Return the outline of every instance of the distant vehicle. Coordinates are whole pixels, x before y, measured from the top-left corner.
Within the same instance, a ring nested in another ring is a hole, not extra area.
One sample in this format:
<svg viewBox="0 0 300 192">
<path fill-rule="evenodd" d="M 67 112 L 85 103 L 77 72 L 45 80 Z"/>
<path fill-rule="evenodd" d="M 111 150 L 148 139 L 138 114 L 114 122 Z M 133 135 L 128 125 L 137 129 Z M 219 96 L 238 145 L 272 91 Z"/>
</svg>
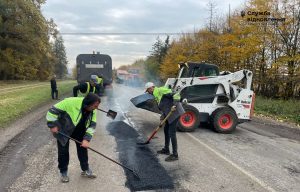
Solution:
<svg viewBox="0 0 300 192">
<path fill-rule="evenodd" d="M 122 84 L 126 81 L 129 74 L 126 70 L 117 70 L 116 73 L 116 83 L 121 84 Z"/>
<path fill-rule="evenodd" d="M 132 69 L 130 68 L 126 70 L 120 70 L 120 69 L 116 71 L 116 83 L 120 84 L 124 84 L 129 86 L 138 87 L 143 85 L 143 82 L 140 74 L 140 70 L 138 69 Z"/>
<path fill-rule="evenodd" d="M 130 86 L 137 87 L 143 86 L 144 83 L 143 83 L 140 71 L 140 69 L 134 68 L 130 68 L 127 70 L 129 74 L 127 79 L 126 84 Z"/>
<path fill-rule="evenodd" d="M 112 81 L 112 60 L 110 56 L 105 54 L 100 54 L 100 52 L 97 52 L 97 54 L 93 53 L 94 54 L 79 54 L 76 59 L 77 75 L 77 79 L 78 83 L 89 81 L 91 75 L 95 75 L 102 76 L 103 80 L 103 84 L 104 86 L 109 85 L 111 85 Z"/>
</svg>

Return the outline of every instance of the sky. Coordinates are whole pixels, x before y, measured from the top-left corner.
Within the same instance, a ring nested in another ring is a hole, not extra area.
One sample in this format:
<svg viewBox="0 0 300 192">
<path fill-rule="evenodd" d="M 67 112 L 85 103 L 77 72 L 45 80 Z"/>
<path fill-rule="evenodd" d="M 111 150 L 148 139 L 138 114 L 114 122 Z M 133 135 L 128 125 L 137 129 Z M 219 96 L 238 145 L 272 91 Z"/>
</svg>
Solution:
<svg viewBox="0 0 300 192">
<path fill-rule="evenodd" d="M 46 19 L 53 18 L 64 40 L 66 49 L 69 69 L 74 68 L 76 61 L 76 56 L 80 54 L 87 54 L 97 52 L 110 55 L 112 58 L 113 68 L 117 68 L 122 65 L 132 64 L 136 60 L 145 58 L 150 54 L 151 48 L 158 36 L 164 41 L 169 33 L 171 40 L 179 37 L 177 34 L 191 32 L 203 28 L 208 24 L 209 13 L 208 4 L 209 0 L 110 0 L 47 0 L 46 4 L 42 6 L 42 11 Z M 228 15 L 229 3 L 232 10 L 239 8 L 244 4 L 245 0 L 233 0 L 229 1 L 219 0 L 214 0 L 216 15 Z M 94 33 L 92 35 L 85 33 Z"/>
</svg>

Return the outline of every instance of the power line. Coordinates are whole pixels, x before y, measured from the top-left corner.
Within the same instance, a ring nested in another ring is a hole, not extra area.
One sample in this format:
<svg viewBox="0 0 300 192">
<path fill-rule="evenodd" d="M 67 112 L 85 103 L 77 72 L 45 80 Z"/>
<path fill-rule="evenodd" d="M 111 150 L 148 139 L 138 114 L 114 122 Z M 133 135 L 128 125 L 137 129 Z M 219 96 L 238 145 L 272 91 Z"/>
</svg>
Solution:
<svg viewBox="0 0 300 192">
<path fill-rule="evenodd" d="M 181 32 L 183 33 L 169 32 L 171 33 L 167 32 L 130 32 L 126 33 L 120 32 L 106 32 L 108 33 L 102 32 L 60 32 L 60 34 L 65 35 L 92 35 L 90 36 L 97 35 L 107 36 L 112 35 L 142 35 L 140 36 L 145 35 L 151 36 L 158 35 L 175 35 L 190 34 L 194 34 L 192 33 L 187 33 Z"/>
</svg>

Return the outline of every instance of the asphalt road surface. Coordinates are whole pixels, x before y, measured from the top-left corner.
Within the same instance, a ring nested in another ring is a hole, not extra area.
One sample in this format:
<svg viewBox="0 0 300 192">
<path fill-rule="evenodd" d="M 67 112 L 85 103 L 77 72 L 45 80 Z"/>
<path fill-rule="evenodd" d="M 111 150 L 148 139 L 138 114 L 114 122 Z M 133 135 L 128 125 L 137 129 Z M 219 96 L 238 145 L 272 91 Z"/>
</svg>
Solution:
<svg viewBox="0 0 300 192">
<path fill-rule="evenodd" d="M 177 133 L 179 152 L 179 161 L 173 162 L 165 162 L 165 155 L 156 155 L 156 151 L 163 147 L 163 131 L 161 130 L 148 146 L 137 146 L 136 141 L 145 140 L 150 133 L 159 123 L 159 115 L 134 107 L 129 100 L 133 97 L 143 93 L 144 90 L 115 84 L 113 90 L 107 91 L 107 95 L 102 98 L 101 109 L 111 109 L 119 113 L 115 120 L 108 119 L 104 113 L 98 112 L 97 131 L 91 143 L 91 147 L 133 169 L 138 173 L 140 180 L 133 176 L 131 172 L 90 151 L 89 156 L 90 167 L 98 177 L 92 180 L 80 177 L 80 168 L 76 153 L 75 143 L 71 142 L 70 147 L 70 161 L 69 170 L 70 182 L 65 184 L 61 183 L 57 166 L 57 154 L 56 144 L 45 123 L 45 117 L 38 118 L 27 128 L 10 141 L 0 152 L 0 191 L 51 191 L 55 192 L 62 191 L 70 192 L 97 191 L 213 191 L 291 191 L 300 192 L 300 130 L 274 122 L 256 118 L 250 122 L 239 125 L 236 131 L 231 134 L 218 134 L 206 127 L 197 129 L 194 133 Z"/>
</svg>

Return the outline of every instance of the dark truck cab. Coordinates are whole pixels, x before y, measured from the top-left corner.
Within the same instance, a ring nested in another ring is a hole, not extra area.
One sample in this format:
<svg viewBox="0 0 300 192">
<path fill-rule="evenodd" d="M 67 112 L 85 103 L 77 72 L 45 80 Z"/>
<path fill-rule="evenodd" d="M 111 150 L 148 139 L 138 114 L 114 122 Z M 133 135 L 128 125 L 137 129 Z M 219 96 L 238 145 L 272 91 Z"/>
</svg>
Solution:
<svg viewBox="0 0 300 192">
<path fill-rule="evenodd" d="M 105 54 L 101 54 L 98 52 L 97 54 L 93 53 L 94 54 L 79 54 L 76 59 L 77 75 L 77 79 L 78 83 L 80 83 L 85 82 L 90 80 L 91 75 L 95 75 L 100 76 L 103 78 L 103 84 L 104 86 L 109 85 L 111 85 L 112 81 L 112 60 L 110 56 Z"/>
</svg>

